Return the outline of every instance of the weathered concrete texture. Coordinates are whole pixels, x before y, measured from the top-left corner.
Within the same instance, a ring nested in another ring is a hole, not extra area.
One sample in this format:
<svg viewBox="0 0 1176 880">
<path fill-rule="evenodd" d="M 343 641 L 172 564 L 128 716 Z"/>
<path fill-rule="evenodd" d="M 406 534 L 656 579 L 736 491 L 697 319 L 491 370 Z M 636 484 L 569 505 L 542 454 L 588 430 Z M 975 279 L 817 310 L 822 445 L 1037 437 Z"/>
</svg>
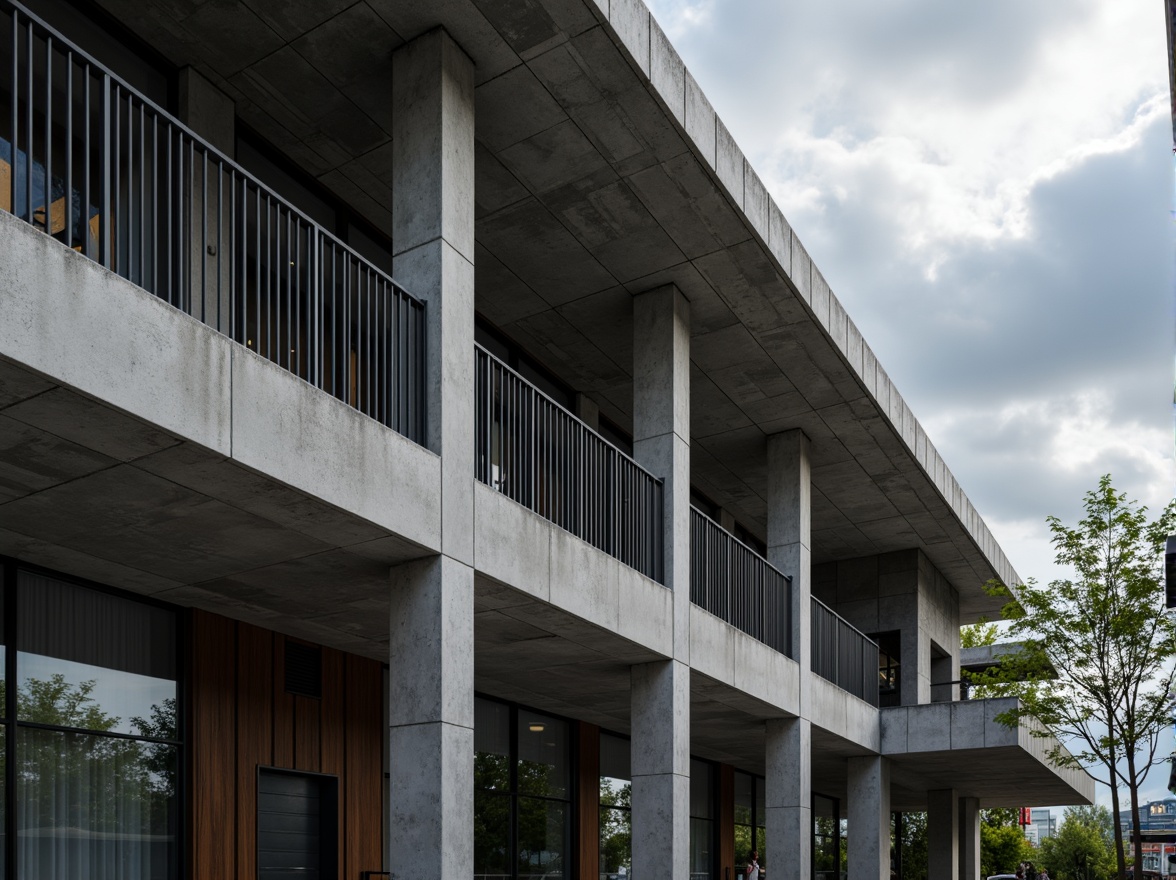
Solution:
<svg viewBox="0 0 1176 880">
<path fill-rule="evenodd" d="M 774 875 L 789 880 L 810 880 L 812 873 L 812 734 L 810 722 L 802 717 L 770 720 L 766 726 L 766 840 L 768 853 L 787 854 L 787 858 L 771 859 Z"/>
<path fill-rule="evenodd" d="M 675 286 L 667 285 L 634 298 L 634 456 L 637 462 L 663 481 L 663 534 L 665 583 L 674 593 L 674 657 L 688 664 L 690 656 L 690 443 L 690 314 L 688 302 Z"/>
<path fill-rule="evenodd" d="M 696 312 L 696 331 L 744 322 L 779 377 L 796 388 L 782 395 L 733 393 L 733 377 L 720 386 L 733 417 L 710 437 L 708 452 L 718 466 L 694 472 L 700 487 L 755 527 L 765 528 L 764 503 L 757 482 L 765 434 L 801 428 L 814 442 L 814 481 L 822 501 L 814 514 L 814 551 L 820 560 L 921 545 L 963 594 L 964 618 L 992 609 L 988 597 L 970 588 L 993 574 L 1015 583 L 1015 573 L 829 288 L 641 0 L 548 0 L 527 4 L 472 2 L 327 4 L 311 13 L 297 6 L 277 11 L 245 2 L 183 15 L 161 1 L 102 0 L 102 5 L 179 65 L 192 64 L 235 102 L 243 119 L 384 230 L 396 225 L 387 208 L 398 165 L 392 154 L 413 139 L 393 138 L 399 112 L 387 96 L 393 49 L 440 26 L 471 59 L 477 98 L 477 246 L 503 271 L 479 273 L 478 306 L 579 390 L 595 395 L 609 417 L 626 427 L 632 411 L 628 359 L 613 360 L 621 375 L 601 384 L 597 366 L 611 360 L 616 324 L 580 316 L 559 325 L 559 339 L 545 339 L 571 303 L 618 287 L 635 294 L 671 280 L 680 285 Z M 758 451 L 746 456 L 746 427 L 754 426 Z M 510 276 L 512 292 L 504 295 L 501 276 Z M 844 466 L 846 449 L 858 465 Z"/>
<path fill-rule="evenodd" d="M 949 788 L 927 792 L 927 822 L 928 876 L 941 877 L 945 880 L 959 880 L 959 817 L 956 791 Z"/>
<path fill-rule="evenodd" d="M 984 807 L 1090 802 L 1094 794 L 1092 779 L 1079 770 L 1054 767 L 1047 761 L 1046 751 L 1057 742 L 1050 737 L 1033 736 L 1034 726 L 1028 719 L 1011 728 L 996 719 L 1016 706 L 1015 697 L 881 709 L 881 752 L 892 760 L 896 808 L 921 810 L 928 790 L 953 787 L 962 795 L 980 797 Z"/>
<path fill-rule="evenodd" d="M 799 712 L 799 665 L 794 661 L 697 606 L 692 604 L 690 630 L 691 669 L 724 684 L 781 712 L 795 715 Z"/>
<path fill-rule="evenodd" d="M 878 710 L 870 704 L 848 693 L 820 676 L 810 674 L 807 707 L 804 714 L 821 730 L 873 752 L 880 751 L 881 739 Z"/>
<path fill-rule="evenodd" d="M 910 550 L 844 560 L 815 567 L 813 574 L 813 593 L 856 627 L 869 634 L 900 632 L 901 698 L 904 705 L 951 701 L 958 697 L 959 659 L 960 596 L 921 551 Z"/>
<path fill-rule="evenodd" d="M 236 136 L 235 131 L 236 111 L 232 99 L 197 70 L 190 66 L 179 70 L 177 91 L 179 119 L 228 158 L 235 158 Z"/>
<path fill-rule="evenodd" d="M 847 811 L 849 827 L 853 829 L 848 842 L 848 874 L 855 878 L 874 878 L 885 880 L 889 879 L 891 802 L 890 797 L 890 766 L 886 758 L 874 756 L 848 758 L 847 763 Z"/>
<path fill-rule="evenodd" d="M 473 471 L 473 444 L 474 236 L 474 74 L 471 60 L 443 30 L 435 30 L 396 50 L 391 88 L 396 136 L 393 142 L 393 214 L 394 274 L 427 305 L 428 447 L 442 456 L 441 498 L 443 551 L 471 565 L 473 553 L 471 475 Z"/>
<path fill-rule="evenodd" d="M 5 213 L 0 213 L 0 267 L 6 280 L 0 296 L 0 552 L 102 582 L 254 622 L 367 656 L 386 657 L 386 618 L 387 566 L 424 555 L 440 545 L 439 458 Z"/>
<path fill-rule="evenodd" d="M 636 666 L 632 667 L 632 737 L 631 741 L 632 793 L 632 861 L 634 875 L 649 876 L 660 873 L 678 877 L 689 875 L 690 839 L 689 814 L 690 779 L 690 668 L 674 659 Z"/>
<path fill-rule="evenodd" d="M 673 655 L 672 593 L 657 583 L 483 484 L 474 484 L 474 564 L 478 573 L 641 645 L 664 657 Z"/>
<path fill-rule="evenodd" d="M 791 579 L 791 634 L 792 656 L 800 665 L 801 677 L 802 709 L 806 710 L 804 700 L 809 677 L 806 672 L 811 668 L 811 592 L 812 587 L 811 514 L 812 509 L 810 439 L 798 430 L 771 436 L 768 440 L 768 471 L 767 475 L 768 519 L 767 557 L 769 562 Z"/>
</svg>

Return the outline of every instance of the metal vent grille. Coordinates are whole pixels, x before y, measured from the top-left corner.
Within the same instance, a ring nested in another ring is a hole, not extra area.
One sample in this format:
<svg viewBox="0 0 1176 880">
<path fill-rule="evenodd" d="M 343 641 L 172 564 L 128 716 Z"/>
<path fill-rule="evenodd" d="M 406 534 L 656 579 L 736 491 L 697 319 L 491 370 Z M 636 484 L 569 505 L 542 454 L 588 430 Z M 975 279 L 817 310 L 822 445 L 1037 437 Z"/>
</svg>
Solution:
<svg viewBox="0 0 1176 880">
<path fill-rule="evenodd" d="M 319 699 L 322 697 L 322 660 L 320 648 L 287 640 L 285 648 L 285 692 L 297 695 Z"/>
</svg>

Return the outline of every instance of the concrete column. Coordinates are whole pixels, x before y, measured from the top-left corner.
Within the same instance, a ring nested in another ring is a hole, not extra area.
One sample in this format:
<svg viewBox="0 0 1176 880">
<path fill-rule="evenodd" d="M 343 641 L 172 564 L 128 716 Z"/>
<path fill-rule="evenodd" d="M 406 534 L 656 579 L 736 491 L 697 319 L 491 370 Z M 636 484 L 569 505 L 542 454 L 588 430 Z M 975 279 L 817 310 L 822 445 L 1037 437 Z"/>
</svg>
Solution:
<svg viewBox="0 0 1176 880">
<path fill-rule="evenodd" d="M 766 731 L 766 864 L 774 880 L 811 880 L 813 827 L 811 777 L 811 724 L 807 718 L 769 719 Z"/>
<path fill-rule="evenodd" d="M 791 655 L 801 666 L 801 713 L 807 715 L 808 671 L 811 667 L 811 475 L 809 440 L 800 430 L 793 430 L 768 437 L 767 533 L 768 561 L 792 579 L 791 623 Z"/>
<path fill-rule="evenodd" d="M 631 668 L 632 725 L 631 729 L 632 793 L 632 873 L 638 877 L 688 877 L 690 848 L 689 807 L 690 792 L 689 725 L 689 667 L 675 659 L 638 665 Z"/>
<path fill-rule="evenodd" d="M 446 556 L 436 556 L 395 567 L 391 573 L 391 595 L 389 695 L 390 747 L 389 869 L 395 877 L 468 877 L 473 875 L 473 721 L 474 714 L 473 613 L 473 569 Z"/>
<path fill-rule="evenodd" d="M 472 563 L 473 502 L 474 186 L 474 102 L 472 62 L 440 28 L 423 35 L 395 51 L 393 58 L 393 271 L 398 281 L 427 304 L 427 447 L 441 455 L 441 555 L 394 568 L 391 581 L 390 680 L 390 796 L 388 869 L 395 877 L 470 877 L 473 873 L 474 589 Z"/>
<path fill-rule="evenodd" d="M 980 861 L 980 806 L 978 797 L 960 797 L 959 802 L 959 880 L 979 880 L 981 872 Z"/>
<path fill-rule="evenodd" d="M 848 836 L 848 876 L 854 880 L 889 880 L 891 843 L 890 836 L 890 770 L 888 761 L 880 755 L 848 758 L 847 800 Z"/>
<path fill-rule="evenodd" d="M 927 820 L 928 876 L 949 880 L 959 880 L 959 817 L 956 791 L 952 789 L 928 791 Z"/>
<path fill-rule="evenodd" d="M 678 289 L 670 284 L 634 297 L 634 456 L 639 463 L 664 480 L 664 566 L 666 586 L 673 591 L 673 660 L 640 665 L 632 669 L 632 835 L 633 873 L 639 877 L 685 877 L 689 875 L 690 709 L 689 649 L 690 579 L 689 512 L 689 305 Z"/>
<path fill-rule="evenodd" d="M 634 459 L 664 482 L 664 565 L 666 585 L 674 591 L 674 658 L 689 663 L 690 510 L 689 505 L 690 470 L 689 449 L 690 406 L 689 303 L 676 287 L 669 284 L 634 297 Z"/>
<path fill-rule="evenodd" d="M 393 272 L 398 281 L 427 304 L 427 446 L 442 456 L 442 551 L 467 563 L 472 563 L 473 400 L 474 284 L 474 99 L 472 62 L 444 31 L 437 28 L 395 51 L 393 59 Z"/>
</svg>

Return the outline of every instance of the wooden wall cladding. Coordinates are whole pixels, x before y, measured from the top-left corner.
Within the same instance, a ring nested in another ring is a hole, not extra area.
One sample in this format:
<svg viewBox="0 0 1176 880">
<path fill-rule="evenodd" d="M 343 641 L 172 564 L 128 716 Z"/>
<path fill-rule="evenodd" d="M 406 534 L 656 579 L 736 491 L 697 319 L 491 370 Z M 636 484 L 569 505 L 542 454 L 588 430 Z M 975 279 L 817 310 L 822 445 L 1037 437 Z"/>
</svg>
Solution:
<svg viewBox="0 0 1176 880">
<path fill-rule="evenodd" d="M 286 636 L 199 610 L 190 613 L 189 643 L 189 848 L 192 880 L 256 880 L 256 791 L 258 767 L 272 767 L 336 775 L 339 779 L 339 877 L 343 880 L 359 880 L 361 873 L 382 867 L 383 785 L 383 671 L 378 662 L 322 647 L 322 700 L 286 693 L 284 679 Z"/>
<path fill-rule="evenodd" d="M 600 727 L 586 722 L 578 722 L 578 822 L 574 844 L 578 849 L 578 860 L 576 877 L 582 880 L 596 880 L 600 875 L 599 857 L 600 811 Z"/>
</svg>

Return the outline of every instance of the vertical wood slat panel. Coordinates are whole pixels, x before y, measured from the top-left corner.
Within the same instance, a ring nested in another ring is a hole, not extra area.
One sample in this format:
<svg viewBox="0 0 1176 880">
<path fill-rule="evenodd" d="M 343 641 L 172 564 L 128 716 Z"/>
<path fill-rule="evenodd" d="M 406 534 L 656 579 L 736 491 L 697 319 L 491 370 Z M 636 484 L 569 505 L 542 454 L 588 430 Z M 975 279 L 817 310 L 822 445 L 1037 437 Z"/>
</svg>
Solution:
<svg viewBox="0 0 1176 880">
<path fill-rule="evenodd" d="M 581 721 L 578 726 L 578 806 L 579 820 L 577 834 L 577 843 L 579 851 L 578 872 L 576 876 L 584 880 L 597 880 L 600 873 L 599 855 L 600 822 L 600 730 L 598 726 Z"/>
<path fill-rule="evenodd" d="M 273 670 L 272 683 L 273 705 L 273 747 L 272 758 L 273 766 L 285 769 L 295 769 L 295 698 L 285 690 L 285 659 L 286 637 L 276 633 L 273 640 Z"/>
<path fill-rule="evenodd" d="M 345 695 L 345 656 L 342 652 L 324 647 L 322 654 L 322 679 L 323 697 L 321 707 L 321 772 L 338 776 L 340 780 L 340 798 L 344 796 L 347 784 L 345 773 L 345 737 L 346 727 L 344 715 L 346 702 Z M 347 827 L 344 823 L 345 809 L 341 801 L 338 811 L 338 839 L 340 843 L 338 853 L 339 877 L 359 880 L 346 874 L 344 840 Z"/>
<path fill-rule="evenodd" d="M 191 678 L 191 741 L 193 840 L 197 844 L 192 847 L 193 877 L 197 880 L 236 880 L 236 754 L 236 623 L 225 618 L 199 611 L 192 611 L 191 669 L 198 671 Z"/>
<path fill-rule="evenodd" d="M 383 672 L 380 663 L 352 655 L 347 655 L 345 668 L 346 682 L 345 772 L 344 807 L 346 834 L 344 838 L 346 878 L 358 878 L 362 871 L 379 869 L 382 865 L 383 787 L 383 699 L 382 692 Z"/>
<path fill-rule="evenodd" d="M 236 784 L 237 788 L 238 820 L 237 850 L 238 880 L 253 880 L 256 876 L 257 852 L 256 847 L 257 767 L 272 764 L 273 731 L 273 633 L 241 622 L 238 626 L 238 711 Z"/>
<path fill-rule="evenodd" d="M 297 695 L 293 697 L 294 711 L 294 765 L 297 770 L 316 773 L 321 771 L 321 725 L 322 707 L 321 700 Z"/>
<path fill-rule="evenodd" d="M 719 764 L 719 855 L 720 877 L 734 876 L 735 849 L 734 828 L 734 766 L 726 764 Z"/>
</svg>

